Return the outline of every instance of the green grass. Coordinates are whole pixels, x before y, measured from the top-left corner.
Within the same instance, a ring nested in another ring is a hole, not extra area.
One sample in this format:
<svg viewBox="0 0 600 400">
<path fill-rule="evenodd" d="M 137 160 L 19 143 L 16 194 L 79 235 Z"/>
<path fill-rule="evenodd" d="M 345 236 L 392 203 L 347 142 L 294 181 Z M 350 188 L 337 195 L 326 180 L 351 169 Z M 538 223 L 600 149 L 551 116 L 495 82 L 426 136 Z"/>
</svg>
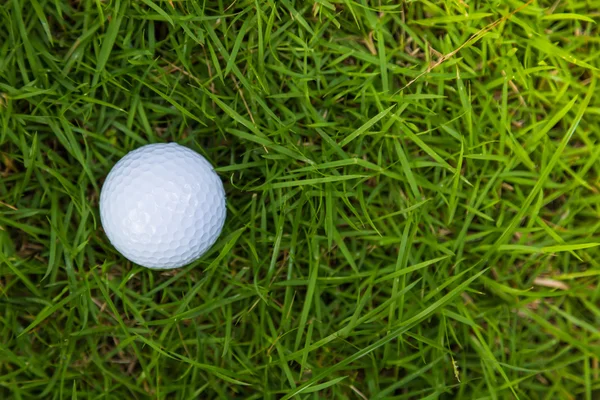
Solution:
<svg viewBox="0 0 600 400">
<path fill-rule="evenodd" d="M 316 0 L 312 1 L 4 0 L 0 6 L 0 399 L 234 399 L 599 399 L 600 392 L 600 158 L 600 1 L 416 1 Z M 164 273 L 132 265 L 114 250 L 101 229 L 98 210 L 99 191 L 107 172 L 121 156 L 145 143 L 176 141 L 200 152 L 215 165 L 227 189 L 228 217 L 221 239 L 205 257 L 186 268 Z"/>
</svg>

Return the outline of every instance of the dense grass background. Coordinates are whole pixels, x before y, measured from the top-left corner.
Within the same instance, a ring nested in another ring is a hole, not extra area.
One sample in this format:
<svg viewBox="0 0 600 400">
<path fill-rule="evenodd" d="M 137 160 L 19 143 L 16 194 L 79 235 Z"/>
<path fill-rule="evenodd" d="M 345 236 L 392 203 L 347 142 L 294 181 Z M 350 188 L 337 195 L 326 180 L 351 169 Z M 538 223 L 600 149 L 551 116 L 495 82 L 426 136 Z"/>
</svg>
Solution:
<svg viewBox="0 0 600 400">
<path fill-rule="evenodd" d="M 600 399 L 600 200 L 600 101 L 598 80 L 600 63 L 600 1 L 411 1 L 321 0 L 309 1 L 3 0 L 0 9 L 0 393 L 1 399 L 190 399 L 194 398 L 303 399 L 330 398 L 363 399 Z M 120 156 L 145 143 L 176 141 L 202 153 L 217 166 L 228 195 L 228 217 L 222 237 L 212 251 L 191 267 L 167 272 L 152 271 L 128 263 L 108 242 L 99 223 L 98 196 L 104 177 Z"/>
</svg>

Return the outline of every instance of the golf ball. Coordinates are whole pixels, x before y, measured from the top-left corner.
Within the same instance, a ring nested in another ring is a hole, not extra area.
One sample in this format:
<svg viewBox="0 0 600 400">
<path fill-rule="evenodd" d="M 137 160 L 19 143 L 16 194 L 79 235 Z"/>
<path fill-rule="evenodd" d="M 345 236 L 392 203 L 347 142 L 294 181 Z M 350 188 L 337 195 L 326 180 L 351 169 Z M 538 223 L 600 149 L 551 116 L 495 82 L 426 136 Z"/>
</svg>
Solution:
<svg viewBox="0 0 600 400">
<path fill-rule="evenodd" d="M 112 168 L 102 188 L 100 198 L 100 213 L 103 228 L 113 246 L 130 261 L 152 269 L 169 269 L 181 267 L 201 257 L 216 241 L 222 229 L 226 216 L 225 194 L 222 182 L 210 164 L 204 157 L 192 150 L 175 143 L 146 145 L 128 153 Z"/>
</svg>

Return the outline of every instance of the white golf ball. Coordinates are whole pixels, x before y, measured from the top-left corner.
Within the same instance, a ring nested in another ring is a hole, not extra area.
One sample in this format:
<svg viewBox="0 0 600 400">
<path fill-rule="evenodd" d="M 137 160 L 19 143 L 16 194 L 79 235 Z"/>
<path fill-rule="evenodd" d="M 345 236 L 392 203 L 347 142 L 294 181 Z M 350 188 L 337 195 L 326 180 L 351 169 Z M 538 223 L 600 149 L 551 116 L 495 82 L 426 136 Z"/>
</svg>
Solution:
<svg viewBox="0 0 600 400">
<path fill-rule="evenodd" d="M 208 161 L 198 153 L 176 143 L 147 145 L 130 152 L 112 168 L 102 188 L 100 199 L 100 212 L 103 228 L 113 246 L 130 261 L 149 268 L 158 269 L 168 269 L 181 267 L 201 257 L 216 241 L 222 229 L 226 216 L 225 194 L 222 182 Z"/>
</svg>

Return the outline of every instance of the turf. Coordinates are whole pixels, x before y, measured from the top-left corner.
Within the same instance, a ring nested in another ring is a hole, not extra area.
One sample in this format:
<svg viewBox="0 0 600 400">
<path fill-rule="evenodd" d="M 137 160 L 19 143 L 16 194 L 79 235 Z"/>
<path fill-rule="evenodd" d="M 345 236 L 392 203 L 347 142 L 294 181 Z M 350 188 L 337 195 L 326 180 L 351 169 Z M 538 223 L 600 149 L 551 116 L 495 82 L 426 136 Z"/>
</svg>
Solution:
<svg viewBox="0 0 600 400">
<path fill-rule="evenodd" d="M 4 0 L 0 12 L 0 399 L 233 399 L 597 399 L 600 395 L 600 85 L 600 1 L 410 1 L 322 0 L 308 1 Z M 99 189 L 112 165 L 127 152 L 144 144 L 176 141 L 200 152 L 216 166 L 228 193 L 228 217 L 222 237 L 204 258 L 181 270 L 158 272 L 133 265 L 115 251 L 102 231 L 98 210 Z"/>
</svg>

